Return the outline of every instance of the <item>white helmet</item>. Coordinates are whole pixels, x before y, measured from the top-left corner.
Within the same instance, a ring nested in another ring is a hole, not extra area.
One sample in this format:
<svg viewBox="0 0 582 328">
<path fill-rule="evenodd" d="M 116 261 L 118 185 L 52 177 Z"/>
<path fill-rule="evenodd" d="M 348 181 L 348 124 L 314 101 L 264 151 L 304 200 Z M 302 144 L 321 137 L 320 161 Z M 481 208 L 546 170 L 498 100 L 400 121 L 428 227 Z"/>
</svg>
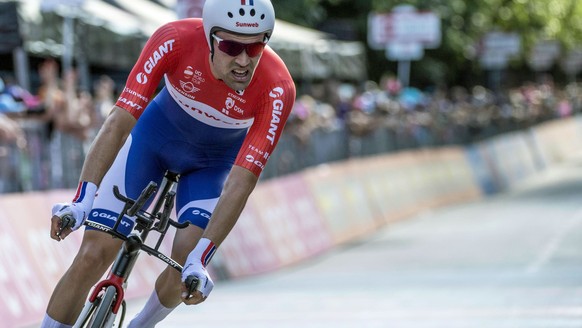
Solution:
<svg viewBox="0 0 582 328">
<path fill-rule="evenodd" d="M 256 34 L 265 33 L 267 41 L 274 29 L 275 21 L 275 16 L 274 9 L 270 0 L 206 0 L 204 4 L 202 14 L 204 31 L 210 49 L 212 49 L 212 39 L 210 33 L 214 28 L 218 28 L 240 34 Z"/>
</svg>

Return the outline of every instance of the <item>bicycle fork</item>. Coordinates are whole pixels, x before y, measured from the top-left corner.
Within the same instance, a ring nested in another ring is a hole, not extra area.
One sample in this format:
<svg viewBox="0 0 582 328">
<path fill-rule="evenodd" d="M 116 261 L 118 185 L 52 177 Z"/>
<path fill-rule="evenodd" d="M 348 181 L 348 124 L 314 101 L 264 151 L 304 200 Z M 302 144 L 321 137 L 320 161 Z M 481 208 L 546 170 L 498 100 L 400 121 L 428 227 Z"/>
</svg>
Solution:
<svg viewBox="0 0 582 328">
<path fill-rule="evenodd" d="M 92 313 L 102 300 L 106 290 L 110 287 L 115 288 L 115 297 L 111 306 L 110 312 L 105 321 L 103 327 L 112 327 L 115 319 L 123 302 L 125 294 L 125 288 L 127 284 L 127 279 L 136 261 L 143 242 L 142 236 L 132 233 L 124 243 L 118 254 L 106 279 L 102 280 L 95 286 L 83 308 L 73 328 L 79 328 L 84 327 L 88 318 L 90 317 Z"/>
</svg>

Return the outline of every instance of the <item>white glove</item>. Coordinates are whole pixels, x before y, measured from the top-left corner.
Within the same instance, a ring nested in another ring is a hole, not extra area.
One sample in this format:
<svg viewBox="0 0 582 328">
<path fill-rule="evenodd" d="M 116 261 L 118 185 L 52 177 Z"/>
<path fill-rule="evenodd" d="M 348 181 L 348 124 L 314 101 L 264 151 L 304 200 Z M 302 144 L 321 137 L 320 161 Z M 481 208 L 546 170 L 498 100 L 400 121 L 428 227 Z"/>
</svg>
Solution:
<svg viewBox="0 0 582 328">
<path fill-rule="evenodd" d="M 93 182 L 80 181 L 77 191 L 72 203 L 59 203 L 54 205 L 52 209 L 52 214 L 62 218 L 67 215 L 71 216 L 75 219 L 75 223 L 71 230 L 74 231 L 81 227 L 91 211 L 97 190 L 97 186 Z"/>
<path fill-rule="evenodd" d="M 186 278 L 191 275 L 197 277 L 199 281 L 196 290 L 200 291 L 204 297 L 208 297 L 214 286 L 214 284 L 209 274 L 205 268 L 216 251 L 216 247 L 213 242 L 206 238 L 202 238 L 198 243 L 194 250 L 190 253 L 186 261 L 186 263 L 182 271 L 182 282 L 185 282 Z"/>
<path fill-rule="evenodd" d="M 88 214 L 88 210 L 84 208 L 83 203 L 58 203 L 52 206 L 52 212 L 53 216 L 58 216 L 62 218 L 67 215 L 73 216 L 75 223 L 71 228 L 72 232 L 76 230 L 83 224 L 86 219 Z"/>
</svg>

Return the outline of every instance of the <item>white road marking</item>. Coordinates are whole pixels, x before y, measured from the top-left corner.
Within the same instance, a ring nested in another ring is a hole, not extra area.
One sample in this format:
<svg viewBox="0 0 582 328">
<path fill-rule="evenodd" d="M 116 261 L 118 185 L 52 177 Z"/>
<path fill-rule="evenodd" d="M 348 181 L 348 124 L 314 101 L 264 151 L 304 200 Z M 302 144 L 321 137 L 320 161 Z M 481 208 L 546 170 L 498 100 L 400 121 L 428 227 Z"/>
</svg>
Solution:
<svg viewBox="0 0 582 328">
<path fill-rule="evenodd" d="M 565 237 L 574 227 L 582 222 L 582 210 L 579 210 L 569 217 L 560 228 L 552 237 L 546 244 L 545 246 L 536 258 L 527 266 L 526 271 L 527 274 L 534 274 L 538 272 L 553 256 Z"/>
</svg>

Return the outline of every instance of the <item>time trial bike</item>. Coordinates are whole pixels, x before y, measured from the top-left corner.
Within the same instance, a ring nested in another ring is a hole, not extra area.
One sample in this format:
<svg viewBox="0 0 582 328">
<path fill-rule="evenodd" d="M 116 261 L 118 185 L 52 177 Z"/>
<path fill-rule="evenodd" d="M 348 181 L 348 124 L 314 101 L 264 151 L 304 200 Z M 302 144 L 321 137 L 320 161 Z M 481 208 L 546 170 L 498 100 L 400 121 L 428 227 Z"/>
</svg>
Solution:
<svg viewBox="0 0 582 328">
<path fill-rule="evenodd" d="M 160 191 L 150 211 L 146 206 L 148 202 L 157 191 L 157 184 L 152 181 L 142 191 L 138 198 L 134 200 L 121 194 L 117 186 L 113 187 L 114 195 L 125 204 L 113 227 L 107 226 L 87 219 L 84 223 L 85 226 L 102 231 L 122 240 L 123 243 L 111 268 L 106 278 L 97 283 L 91 292 L 73 328 L 97 328 L 114 327 L 116 318 L 119 318 L 117 327 L 122 327 L 126 311 L 125 292 L 128 278 L 141 251 L 155 257 L 181 273 L 183 266 L 159 250 L 163 240 L 170 226 L 180 229 L 186 228 L 190 223 L 179 223 L 171 218 L 179 175 L 168 171 L 164 176 L 160 187 Z M 135 217 L 135 226 L 132 232 L 127 237 L 117 230 L 124 216 Z M 190 295 L 194 292 L 198 284 L 198 280 L 194 275 L 187 277 L 185 282 Z M 74 226 L 75 220 L 72 216 L 66 215 L 61 218 L 60 232 L 69 227 Z M 159 232 L 158 240 L 153 247 L 146 245 L 145 241 L 151 231 Z"/>
</svg>

